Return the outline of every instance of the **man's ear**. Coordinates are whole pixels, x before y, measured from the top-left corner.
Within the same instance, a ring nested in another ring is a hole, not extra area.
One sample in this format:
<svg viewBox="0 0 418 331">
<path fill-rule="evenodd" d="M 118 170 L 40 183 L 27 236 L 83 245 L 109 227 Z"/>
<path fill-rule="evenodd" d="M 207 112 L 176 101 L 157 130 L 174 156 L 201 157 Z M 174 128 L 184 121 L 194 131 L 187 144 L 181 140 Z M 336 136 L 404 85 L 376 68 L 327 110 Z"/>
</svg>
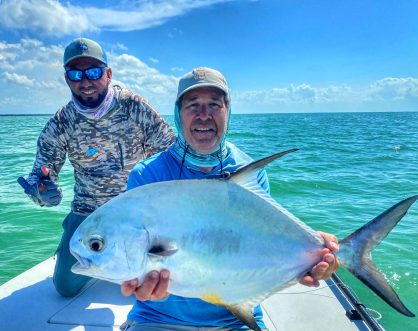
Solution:
<svg viewBox="0 0 418 331">
<path fill-rule="evenodd" d="M 70 83 L 69 81 L 66 73 L 64 73 L 64 78 L 68 86 L 71 88 Z"/>
<path fill-rule="evenodd" d="M 110 68 L 109 67 L 106 71 L 107 78 L 111 80 L 112 76 L 112 69 Z"/>
</svg>

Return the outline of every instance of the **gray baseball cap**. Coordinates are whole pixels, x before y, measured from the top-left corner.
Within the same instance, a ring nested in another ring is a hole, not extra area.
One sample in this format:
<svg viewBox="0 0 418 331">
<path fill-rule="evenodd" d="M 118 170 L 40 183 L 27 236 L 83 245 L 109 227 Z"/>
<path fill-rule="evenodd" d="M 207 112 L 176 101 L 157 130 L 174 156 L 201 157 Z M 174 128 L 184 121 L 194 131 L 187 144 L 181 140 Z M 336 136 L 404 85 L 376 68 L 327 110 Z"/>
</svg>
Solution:
<svg viewBox="0 0 418 331">
<path fill-rule="evenodd" d="M 214 87 L 219 89 L 223 91 L 226 95 L 229 101 L 229 92 L 227 83 L 225 77 L 218 71 L 214 69 L 206 67 L 200 67 L 194 69 L 190 72 L 186 74 L 180 79 L 178 87 L 177 101 L 187 92 L 193 89 L 203 87 Z"/>
<path fill-rule="evenodd" d="M 73 41 L 65 48 L 63 60 L 64 66 L 65 68 L 69 62 L 77 58 L 83 57 L 87 57 L 96 59 L 104 63 L 107 67 L 107 58 L 105 53 L 101 46 L 96 42 L 90 39 L 84 38 L 78 38 Z"/>
</svg>

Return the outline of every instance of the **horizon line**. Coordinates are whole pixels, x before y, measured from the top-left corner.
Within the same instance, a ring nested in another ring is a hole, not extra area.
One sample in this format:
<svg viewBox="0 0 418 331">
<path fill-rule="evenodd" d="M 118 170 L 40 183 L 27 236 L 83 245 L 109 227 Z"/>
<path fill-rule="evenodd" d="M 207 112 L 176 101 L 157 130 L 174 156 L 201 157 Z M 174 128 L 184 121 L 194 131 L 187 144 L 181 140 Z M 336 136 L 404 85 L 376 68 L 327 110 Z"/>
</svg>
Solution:
<svg viewBox="0 0 418 331">
<path fill-rule="evenodd" d="M 254 113 L 233 113 L 230 115 L 258 115 L 281 114 L 323 114 L 346 113 L 411 113 L 418 112 L 418 108 L 417 110 L 410 110 L 388 111 L 372 111 L 374 110 L 368 111 L 317 111 L 287 112 L 274 112 Z M 28 114 L 24 113 L 18 114 L 1 114 L 0 112 L 0 116 L 52 116 L 56 113 L 32 113 Z M 174 116 L 174 114 L 168 114 L 160 113 L 160 115 L 165 116 Z"/>
</svg>

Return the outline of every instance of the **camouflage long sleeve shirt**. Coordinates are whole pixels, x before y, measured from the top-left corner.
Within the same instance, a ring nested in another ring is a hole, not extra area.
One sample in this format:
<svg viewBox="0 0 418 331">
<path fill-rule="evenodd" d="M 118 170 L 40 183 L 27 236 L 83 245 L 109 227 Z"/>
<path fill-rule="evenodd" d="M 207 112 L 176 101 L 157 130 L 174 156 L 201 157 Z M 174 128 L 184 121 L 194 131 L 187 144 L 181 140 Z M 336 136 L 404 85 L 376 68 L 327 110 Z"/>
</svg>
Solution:
<svg viewBox="0 0 418 331">
<path fill-rule="evenodd" d="M 117 86 L 119 93 L 119 100 L 112 110 L 99 120 L 92 120 L 79 113 L 71 102 L 61 109 L 48 121 L 38 139 L 36 159 L 30 176 L 40 173 L 40 168 L 44 165 L 50 168 L 51 179 L 58 180 L 58 176 L 67 156 L 74 169 L 75 182 L 72 209 L 77 214 L 86 215 L 90 213 L 113 197 L 125 191 L 127 179 L 130 171 L 136 163 L 156 153 L 167 149 L 175 139 L 173 131 L 160 115 L 145 99 Z"/>
</svg>

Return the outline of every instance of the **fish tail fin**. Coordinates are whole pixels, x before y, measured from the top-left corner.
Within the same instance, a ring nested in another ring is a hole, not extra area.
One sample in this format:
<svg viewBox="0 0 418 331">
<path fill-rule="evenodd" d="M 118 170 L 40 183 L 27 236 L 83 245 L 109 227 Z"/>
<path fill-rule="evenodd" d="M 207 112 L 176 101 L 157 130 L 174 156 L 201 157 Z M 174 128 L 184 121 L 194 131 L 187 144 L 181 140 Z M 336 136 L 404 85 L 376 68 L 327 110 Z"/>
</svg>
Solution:
<svg viewBox="0 0 418 331">
<path fill-rule="evenodd" d="M 347 268 L 351 273 L 365 284 L 387 303 L 399 312 L 409 317 L 415 316 L 402 302 L 396 293 L 388 283 L 384 276 L 378 269 L 371 259 L 371 251 L 379 244 L 404 216 L 412 204 L 418 199 L 418 194 L 404 200 L 396 204 L 344 239 L 340 244 L 340 250 L 338 253 L 338 257 L 343 266 Z"/>
</svg>

